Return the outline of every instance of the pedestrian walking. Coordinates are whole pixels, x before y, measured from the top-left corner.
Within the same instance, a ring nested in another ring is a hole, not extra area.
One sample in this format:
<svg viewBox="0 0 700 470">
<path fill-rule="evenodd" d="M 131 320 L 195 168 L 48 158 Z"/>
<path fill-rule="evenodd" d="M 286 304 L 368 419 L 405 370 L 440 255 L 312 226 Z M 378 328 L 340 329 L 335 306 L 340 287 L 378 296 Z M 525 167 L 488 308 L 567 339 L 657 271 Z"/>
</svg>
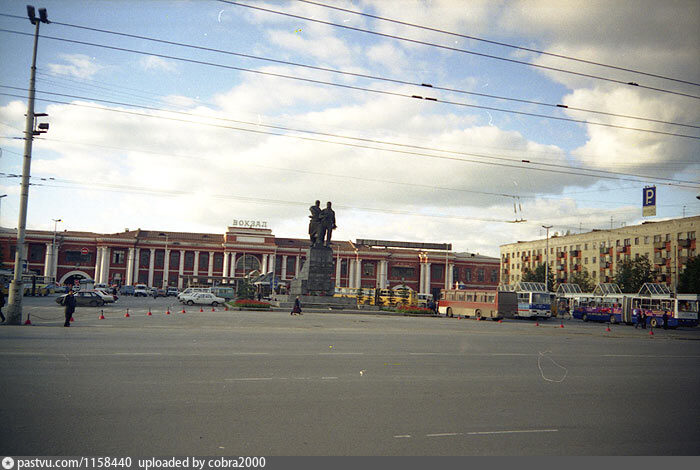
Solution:
<svg viewBox="0 0 700 470">
<path fill-rule="evenodd" d="M 70 327 L 70 320 L 74 312 L 75 312 L 76 302 L 73 291 L 70 289 L 64 300 L 65 312 L 65 320 L 64 327 Z"/>
<path fill-rule="evenodd" d="M 3 323 L 7 320 L 2 312 L 2 307 L 4 307 L 5 303 L 5 296 L 4 292 L 0 287 L 0 318 L 2 323 Z"/>
<path fill-rule="evenodd" d="M 303 315 L 301 308 L 301 305 L 299 296 L 297 296 L 295 300 L 293 308 L 291 312 L 290 311 L 290 315 Z"/>
<path fill-rule="evenodd" d="M 665 311 L 663 315 L 663 329 L 666 330 L 668 329 L 668 312 Z"/>
<path fill-rule="evenodd" d="M 642 329 L 646 329 L 646 320 L 647 316 L 645 312 L 643 311 L 642 310 L 641 316 L 641 320 L 642 324 L 641 325 Z"/>
</svg>

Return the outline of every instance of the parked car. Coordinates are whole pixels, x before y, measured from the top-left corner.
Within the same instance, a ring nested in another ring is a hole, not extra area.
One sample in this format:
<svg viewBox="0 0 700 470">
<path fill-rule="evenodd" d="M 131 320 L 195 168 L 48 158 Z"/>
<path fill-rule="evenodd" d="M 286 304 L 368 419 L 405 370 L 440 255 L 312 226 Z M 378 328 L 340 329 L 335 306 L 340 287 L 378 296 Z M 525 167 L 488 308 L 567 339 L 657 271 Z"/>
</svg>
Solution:
<svg viewBox="0 0 700 470">
<path fill-rule="evenodd" d="M 202 304 L 215 306 L 224 304 L 226 301 L 224 298 L 215 296 L 212 292 L 196 292 L 189 294 L 181 295 L 179 298 L 180 302 L 187 304 L 187 305 Z"/>
<path fill-rule="evenodd" d="M 104 289 L 95 289 L 94 292 L 95 292 L 102 297 L 105 303 L 111 303 L 115 302 L 118 298 L 117 296 L 111 293 L 111 291 L 112 290 L 108 291 Z"/>
<path fill-rule="evenodd" d="M 177 295 L 178 300 L 181 300 L 183 295 L 187 295 L 202 292 L 211 292 L 211 288 L 195 287 L 191 287 L 187 288 L 182 292 Z"/>
<path fill-rule="evenodd" d="M 151 295 L 151 290 L 144 284 L 138 284 L 134 286 L 134 294 L 133 294 L 135 297 L 142 296 L 146 297 L 150 295 Z"/>
<path fill-rule="evenodd" d="M 155 298 L 158 297 L 165 297 L 167 296 L 166 291 L 165 289 L 152 287 L 151 290 L 150 295 Z"/>
<path fill-rule="evenodd" d="M 76 306 L 101 306 L 105 303 L 102 297 L 93 291 L 81 291 L 74 294 L 76 301 Z M 64 299 L 69 294 L 65 294 L 56 298 L 56 302 L 61 305 L 64 305 Z"/>
<path fill-rule="evenodd" d="M 236 293 L 234 288 L 230 287 L 215 287 L 210 290 L 217 296 L 225 298 L 227 300 L 232 300 L 236 298 Z"/>
<path fill-rule="evenodd" d="M 119 291 L 121 295 L 134 295 L 135 289 L 135 287 L 130 285 L 122 285 Z"/>
<path fill-rule="evenodd" d="M 180 293 L 179 292 L 178 288 L 174 287 L 168 287 L 166 292 L 167 296 L 176 296 Z"/>
</svg>

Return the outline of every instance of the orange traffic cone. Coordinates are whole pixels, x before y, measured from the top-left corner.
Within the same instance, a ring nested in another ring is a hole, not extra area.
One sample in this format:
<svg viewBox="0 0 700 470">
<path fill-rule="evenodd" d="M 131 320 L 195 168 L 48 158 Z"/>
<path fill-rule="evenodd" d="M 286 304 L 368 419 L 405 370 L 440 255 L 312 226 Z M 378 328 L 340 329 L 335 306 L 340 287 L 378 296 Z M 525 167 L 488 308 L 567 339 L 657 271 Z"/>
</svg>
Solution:
<svg viewBox="0 0 700 470">
<path fill-rule="evenodd" d="M 564 328 L 563 321 L 561 321 L 560 324 L 560 328 Z"/>
<path fill-rule="evenodd" d="M 99 317 L 97 318 L 100 320 L 104 320 L 105 318 L 103 314 L 103 310 L 101 310 L 101 313 Z"/>
<path fill-rule="evenodd" d="M 170 315 L 170 312 L 169 307 L 166 311 L 166 315 Z"/>
<path fill-rule="evenodd" d="M 152 316 L 152 311 L 151 313 L 150 307 L 147 313 L 147 316 Z"/>
<path fill-rule="evenodd" d="M 216 312 L 216 310 L 213 306 L 212 308 L 212 312 Z"/>
<path fill-rule="evenodd" d="M 498 323 L 502 323 L 503 322 L 501 318 L 500 320 L 499 318 Z"/>
<path fill-rule="evenodd" d="M 652 336 L 654 335 L 653 328 L 653 326 L 650 330 L 649 335 Z"/>
<path fill-rule="evenodd" d="M 126 318 L 130 318 L 129 310 L 128 307 L 124 316 Z"/>
<path fill-rule="evenodd" d="M 609 325 L 607 325 L 606 330 L 606 332 L 610 332 L 611 330 Z"/>
<path fill-rule="evenodd" d="M 200 313 L 203 312 L 203 308 L 201 306 L 200 309 Z"/>
<path fill-rule="evenodd" d="M 70 320 L 68 321 L 73 322 L 75 321 L 73 317 L 71 316 Z"/>
<path fill-rule="evenodd" d="M 24 323 L 24 325 L 32 325 L 30 318 L 30 312 L 27 317 L 27 319 Z"/>
<path fill-rule="evenodd" d="M 184 308 L 183 308 L 181 312 L 183 314 L 187 313 L 186 312 Z"/>
<path fill-rule="evenodd" d="M 225 311 L 228 311 L 229 310 L 228 306 L 225 306 Z"/>
<path fill-rule="evenodd" d="M 537 320 L 535 326 L 538 327 L 539 326 L 539 322 Z"/>
</svg>

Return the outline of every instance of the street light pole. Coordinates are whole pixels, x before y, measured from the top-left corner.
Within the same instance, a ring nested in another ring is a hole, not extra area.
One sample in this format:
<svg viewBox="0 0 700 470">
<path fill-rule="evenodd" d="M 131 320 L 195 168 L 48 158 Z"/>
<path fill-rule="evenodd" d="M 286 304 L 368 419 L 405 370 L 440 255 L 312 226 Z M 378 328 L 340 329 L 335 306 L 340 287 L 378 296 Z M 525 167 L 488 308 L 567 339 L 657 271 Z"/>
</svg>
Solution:
<svg viewBox="0 0 700 470">
<path fill-rule="evenodd" d="M 1 205 L 2 198 L 9 196 L 6 194 L 2 194 L 4 195 L 0 195 L 0 203 Z M 0 227 L 2 226 L 1 223 L 1 215 L 0 218 Z"/>
<path fill-rule="evenodd" d="M 18 229 L 13 280 L 10 283 L 8 299 L 7 324 L 12 325 L 20 325 L 22 321 L 22 274 L 26 260 L 25 245 L 28 194 L 31 162 L 32 147 L 34 132 L 35 116 L 34 109 L 36 60 L 40 23 L 49 23 L 45 9 L 39 9 L 40 18 L 36 19 L 34 6 L 27 6 L 28 16 L 31 22 L 35 27 L 32 58 L 32 65 L 30 71 L 30 78 L 27 111 L 25 123 L 25 139 L 18 225 Z"/>
<path fill-rule="evenodd" d="M 55 282 L 55 276 L 54 272 L 56 271 L 57 265 L 56 240 L 57 223 L 63 221 L 60 219 L 52 219 L 54 222 L 54 229 L 52 245 L 51 260 L 50 273 L 50 277 L 53 282 Z"/>
<path fill-rule="evenodd" d="M 159 236 L 165 236 L 165 247 L 163 264 L 163 268 L 162 287 L 167 290 L 167 286 L 166 284 L 169 280 L 169 272 L 170 268 L 169 264 L 168 241 L 168 233 L 160 233 Z"/>
<path fill-rule="evenodd" d="M 548 273 L 549 257 L 548 259 L 549 251 L 548 247 L 549 229 L 553 227 L 551 226 L 544 226 L 544 225 L 541 227 L 546 229 L 546 247 L 545 252 L 546 256 L 545 269 L 545 283 L 546 291 L 549 292 L 548 281 Z"/>
</svg>

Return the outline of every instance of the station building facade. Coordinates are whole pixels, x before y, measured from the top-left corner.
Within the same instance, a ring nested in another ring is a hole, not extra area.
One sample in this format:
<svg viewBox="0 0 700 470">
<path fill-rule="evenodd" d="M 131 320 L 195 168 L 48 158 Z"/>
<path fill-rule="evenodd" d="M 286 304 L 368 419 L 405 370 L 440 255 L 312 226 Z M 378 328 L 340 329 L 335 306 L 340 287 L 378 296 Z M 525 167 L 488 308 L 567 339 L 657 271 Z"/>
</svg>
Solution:
<svg viewBox="0 0 700 470">
<path fill-rule="evenodd" d="M 594 283 L 602 283 L 613 282 L 617 266 L 622 261 L 647 256 L 655 273 L 655 282 L 667 284 L 673 291 L 677 285 L 679 276 L 685 268 L 689 260 L 698 255 L 696 237 L 700 230 L 700 216 L 650 222 L 608 230 L 595 230 L 586 233 L 550 236 L 549 240 L 520 241 L 500 246 L 501 266 L 501 278 L 503 282 L 513 284 L 521 280 L 526 271 L 533 270 L 540 264 L 545 264 L 547 257 L 546 246 L 549 250 L 549 270 L 554 273 L 555 282 L 566 283 L 575 272 L 587 271 Z"/>
<path fill-rule="evenodd" d="M 284 283 L 291 280 L 302 270 L 310 240 L 276 237 L 269 228 L 236 225 L 228 228 L 224 234 L 173 232 L 139 229 L 110 234 L 66 230 L 55 234 L 50 231 L 27 230 L 25 241 L 27 265 L 23 272 L 48 278 L 62 284 L 71 284 L 77 279 L 89 279 L 97 283 L 125 285 L 145 284 L 152 287 L 171 286 L 182 288 L 193 282 L 200 284 L 227 284 L 252 273 L 262 274 L 275 273 L 275 278 Z M 416 243 L 359 240 L 332 242 L 334 257 L 333 281 L 337 287 L 394 288 L 405 286 L 417 292 L 439 294 L 440 290 L 459 284 L 466 287 L 495 289 L 499 282 L 499 259 L 477 254 L 451 251 L 451 244 L 444 250 L 427 249 Z M 3 269 L 14 269 L 17 230 L 2 229 L 0 242 Z"/>
</svg>

